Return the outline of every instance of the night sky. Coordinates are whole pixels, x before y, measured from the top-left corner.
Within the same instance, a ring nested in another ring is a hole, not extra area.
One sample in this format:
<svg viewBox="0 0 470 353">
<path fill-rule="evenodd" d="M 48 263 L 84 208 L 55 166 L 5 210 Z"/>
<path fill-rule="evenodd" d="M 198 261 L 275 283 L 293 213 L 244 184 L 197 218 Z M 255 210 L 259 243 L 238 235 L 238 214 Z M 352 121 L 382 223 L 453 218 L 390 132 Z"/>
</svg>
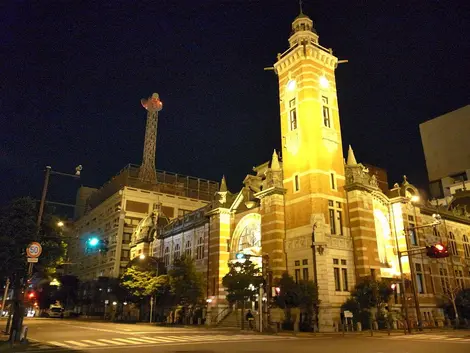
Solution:
<svg viewBox="0 0 470 353">
<path fill-rule="evenodd" d="M 54 170 L 73 173 L 76 164 L 84 164 L 80 182 L 53 177 L 49 197 L 52 201 L 73 202 L 78 185 L 100 186 L 128 163 L 141 164 L 146 112 L 140 105 L 140 99 L 158 91 L 164 104 L 159 123 L 156 168 L 218 181 L 225 173 L 230 190 L 237 191 L 252 167 L 269 159 L 274 148 L 280 149 L 280 135 L 277 78 L 273 72 L 262 70 L 275 62 L 276 54 L 287 49 L 291 23 L 299 12 L 297 0 L 217 0 L 173 1 L 156 0 L 152 1 L 3 1 L 0 10 L 1 73 L 0 116 L 0 199 L 2 204 L 14 197 L 30 195 L 39 199 L 42 185 L 44 165 L 51 165 Z M 387 169 L 391 185 L 406 173 L 410 182 L 425 188 L 427 178 L 418 124 L 470 103 L 469 95 L 470 61 L 470 8 L 468 1 L 311 1 L 304 1 L 304 10 L 314 21 L 322 46 L 333 48 L 335 55 L 350 62 L 338 67 L 336 73 L 344 151 L 351 144 L 358 160 Z"/>
</svg>

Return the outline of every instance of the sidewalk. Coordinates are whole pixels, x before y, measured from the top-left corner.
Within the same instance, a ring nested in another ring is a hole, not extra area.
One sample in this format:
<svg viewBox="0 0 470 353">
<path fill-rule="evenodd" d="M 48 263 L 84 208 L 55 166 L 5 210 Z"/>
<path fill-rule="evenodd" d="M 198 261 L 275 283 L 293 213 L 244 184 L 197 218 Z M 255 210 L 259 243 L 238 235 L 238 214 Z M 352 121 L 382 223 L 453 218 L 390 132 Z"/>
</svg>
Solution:
<svg viewBox="0 0 470 353">
<path fill-rule="evenodd" d="M 390 331 L 390 335 L 386 330 L 377 331 L 373 331 L 371 336 L 371 330 L 367 330 L 359 332 L 345 332 L 344 334 L 341 332 L 322 332 L 318 333 L 308 332 L 303 332 L 283 331 L 276 333 L 271 333 L 273 334 L 283 336 L 310 337 L 334 336 L 347 337 L 356 336 L 380 337 L 397 336 L 401 336 L 410 335 L 401 330 L 394 330 Z M 413 331 L 411 335 L 451 335 L 455 337 L 470 337 L 470 330 L 441 329 L 432 329 L 434 330 L 417 331 Z"/>
</svg>

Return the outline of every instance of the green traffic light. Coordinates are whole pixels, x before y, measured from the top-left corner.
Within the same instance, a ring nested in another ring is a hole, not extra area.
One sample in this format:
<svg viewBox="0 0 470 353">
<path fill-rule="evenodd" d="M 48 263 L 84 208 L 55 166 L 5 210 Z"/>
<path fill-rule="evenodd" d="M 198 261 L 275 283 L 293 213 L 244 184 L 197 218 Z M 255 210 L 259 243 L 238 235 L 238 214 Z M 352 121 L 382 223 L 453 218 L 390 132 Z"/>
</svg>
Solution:
<svg viewBox="0 0 470 353">
<path fill-rule="evenodd" d="M 88 240 L 88 244 L 93 247 L 97 246 L 99 243 L 99 239 L 97 237 L 93 237 Z"/>
</svg>

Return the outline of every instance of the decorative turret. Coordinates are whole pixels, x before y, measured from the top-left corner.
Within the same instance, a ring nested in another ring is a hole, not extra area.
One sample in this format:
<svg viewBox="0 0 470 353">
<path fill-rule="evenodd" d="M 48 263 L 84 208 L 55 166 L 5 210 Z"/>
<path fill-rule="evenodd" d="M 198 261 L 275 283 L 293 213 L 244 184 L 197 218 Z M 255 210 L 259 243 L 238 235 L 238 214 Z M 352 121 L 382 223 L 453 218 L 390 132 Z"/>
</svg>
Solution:
<svg viewBox="0 0 470 353">
<path fill-rule="evenodd" d="M 355 157 L 354 152 L 351 146 L 352 145 L 349 145 L 347 161 L 347 165 L 351 166 L 353 165 L 357 165 L 357 162 Z"/>
<path fill-rule="evenodd" d="M 318 39 L 319 37 L 313 25 L 313 21 L 309 17 L 303 13 L 302 8 L 300 13 L 294 20 L 292 24 L 292 31 L 291 35 L 289 39 L 290 47 L 300 44 L 306 44 L 312 42 L 318 44 Z"/>
</svg>

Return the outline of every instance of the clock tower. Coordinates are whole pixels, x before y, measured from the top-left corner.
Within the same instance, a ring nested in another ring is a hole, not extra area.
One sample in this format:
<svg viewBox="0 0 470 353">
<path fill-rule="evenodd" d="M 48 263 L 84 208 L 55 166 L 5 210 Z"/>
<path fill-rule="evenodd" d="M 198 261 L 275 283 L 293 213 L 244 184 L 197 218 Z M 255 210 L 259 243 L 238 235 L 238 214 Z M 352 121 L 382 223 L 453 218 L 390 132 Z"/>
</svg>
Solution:
<svg viewBox="0 0 470 353">
<path fill-rule="evenodd" d="M 346 268 L 354 264 L 346 218 L 345 177 L 335 77 L 338 58 L 333 55 L 333 51 L 320 45 L 318 35 L 310 18 L 301 12 L 292 23 L 292 31 L 289 40 L 289 48 L 283 53 L 278 55 L 274 68 L 279 80 L 280 114 L 282 145 L 283 183 L 285 191 L 286 248 L 288 272 L 298 280 L 312 280 L 317 281 L 321 303 L 319 322 L 320 326 L 333 326 L 333 315 L 337 308 L 347 297 L 349 288 L 353 281 L 353 269 L 349 275 Z M 339 271 L 339 275 L 344 274 L 344 287 L 340 282 L 339 289 L 342 298 L 333 298 L 337 279 L 333 264 L 344 265 L 346 272 Z"/>
</svg>

